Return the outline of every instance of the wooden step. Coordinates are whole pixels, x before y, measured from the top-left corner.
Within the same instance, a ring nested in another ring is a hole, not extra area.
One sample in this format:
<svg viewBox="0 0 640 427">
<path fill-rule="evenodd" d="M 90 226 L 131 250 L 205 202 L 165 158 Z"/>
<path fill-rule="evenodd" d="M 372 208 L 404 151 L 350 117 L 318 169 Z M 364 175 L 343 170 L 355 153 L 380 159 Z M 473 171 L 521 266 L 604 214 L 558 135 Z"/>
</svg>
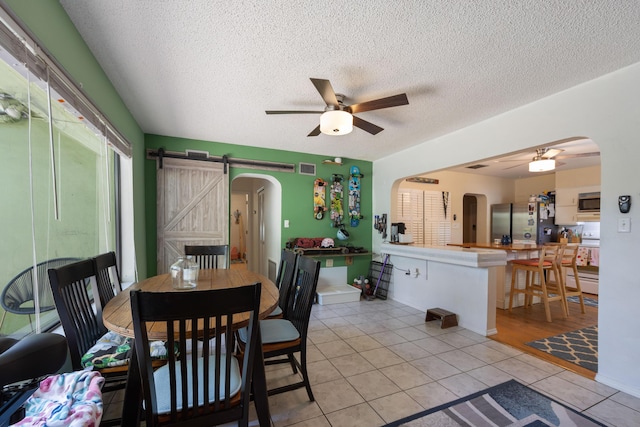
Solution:
<svg viewBox="0 0 640 427">
<path fill-rule="evenodd" d="M 426 315 L 425 322 L 438 319 L 441 320 L 441 329 L 452 327 L 458 325 L 457 318 L 456 314 L 441 308 L 433 308 L 427 310 Z"/>
</svg>

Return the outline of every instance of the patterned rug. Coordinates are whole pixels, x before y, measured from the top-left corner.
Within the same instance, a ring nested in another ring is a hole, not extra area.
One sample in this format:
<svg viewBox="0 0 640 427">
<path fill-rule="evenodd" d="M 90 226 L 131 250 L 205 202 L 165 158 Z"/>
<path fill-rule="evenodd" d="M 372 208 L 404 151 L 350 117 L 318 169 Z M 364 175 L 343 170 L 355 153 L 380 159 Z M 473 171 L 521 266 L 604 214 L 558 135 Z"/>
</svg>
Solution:
<svg viewBox="0 0 640 427">
<path fill-rule="evenodd" d="M 504 383 L 437 407 L 421 412 L 386 425 L 385 427 L 412 426 L 522 426 L 605 426 L 600 423 L 567 407 L 516 381 L 512 380 Z"/>
<path fill-rule="evenodd" d="M 583 298 L 585 306 L 598 307 L 598 300 L 592 298 L 586 297 L 583 296 Z M 569 296 L 568 298 L 567 296 L 567 301 L 574 303 L 580 303 L 579 298 L 580 297 L 574 296 Z"/>
<path fill-rule="evenodd" d="M 594 326 L 526 343 L 527 345 L 588 369 L 597 373 L 598 355 L 598 327 Z"/>
</svg>

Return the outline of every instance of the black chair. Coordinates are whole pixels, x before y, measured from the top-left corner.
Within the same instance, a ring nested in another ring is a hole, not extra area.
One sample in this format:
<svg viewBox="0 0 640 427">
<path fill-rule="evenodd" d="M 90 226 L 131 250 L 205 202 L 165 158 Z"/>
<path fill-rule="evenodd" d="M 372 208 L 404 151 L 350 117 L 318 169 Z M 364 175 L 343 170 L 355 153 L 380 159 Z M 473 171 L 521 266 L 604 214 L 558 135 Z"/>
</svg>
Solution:
<svg viewBox="0 0 640 427">
<path fill-rule="evenodd" d="M 135 291 L 131 292 L 131 300 L 137 358 L 142 380 L 142 391 L 145 398 L 145 418 L 147 426 L 162 426 L 167 425 L 196 426 L 215 425 L 238 420 L 240 426 L 247 426 L 253 364 L 257 343 L 261 283 L 237 288 L 200 291 L 163 293 Z M 153 372 L 149 352 L 149 339 L 147 331 L 151 324 L 166 326 L 169 347 L 178 346 L 180 357 L 170 352 L 167 365 Z M 231 348 L 233 315 L 240 313 L 250 313 L 246 350 L 240 366 L 237 358 L 230 352 L 222 353 L 223 339 L 227 348 Z M 215 354 L 201 357 L 195 352 L 187 354 L 187 340 L 196 349 L 198 339 L 215 341 Z M 199 324 L 204 326 L 200 333 L 190 333 L 189 326 Z"/>
<path fill-rule="evenodd" d="M 122 286 L 115 253 L 111 251 L 97 256 L 93 258 L 96 274 L 96 287 L 101 305 L 103 307 L 116 295 L 122 291 Z"/>
<path fill-rule="evenodd" d="M 31 315 L 35 314 L 34 299 L 35 301 L 34 288 L 34 284 L 35 278 L 33 266 L 31 266 L 18 273 L 3 289 L 0 298 L 0 304 L 4 310 L 0 324 L 1 329 L 7 313 L 23 315 L 28 315 L 31 325 Z M 55 309 L 55 304 L 48 281 L 48 277 L 47 272 L 49 268 L 57 268 L 77 261 L 80 259 L 67 257 L 48 260 L 37 264 L 36 267 L 40 314 Z"/>
<path fill-rule="evenodd" d="M 279 266 L 276 279 L 276 285 L 279 290 L 279 301 L 278 306 L 267 318 L 287 318 L 284 312 L 287 306 L 289 296 L 295 272 L 295 265 L 297 257 L 297 254 L 291 250 L 283 249 L 281 255 Z"/>
<path fill-rule="evenodd" d="M 16 423 L 24 417 L 24 410 L 20 409 L 37 388 L 42 378 L 56 372 L 64 365 L 67 355 L 67 341 L 62 335 L 51 333 L 32 334 L 20 340 L 7 337 L 0 337 L 0 427 Z"/>
<path fill-rule="evenodd" d="M 299 368 L 303 378 L 303 381 L 269 390 L 267 394 L 272 395 L 294 390 L 305 386 L 310 401 L 314 401 L 306 366 L 307 350 L 307 333 L 311 310 L 316 292 L 320 266 L 320 262 L 305 256 L 298 256 L 291 293 L 286 310 L 287 319 L 266 319 L 260 321 L 264 358 L 267 359 L 282 356 L 288 357 L 271 360 L 265 360 L 265 364 L 291 363 L 294 375 Z M 245 337 L 245 330 L 241 328 L 238 332 L 238 340 L 240 352 L 242 352 L 247 341 Z M 300 352 L 300 362 L 294 356 L 295 352 Z"/>
<path fill-rule="evenodd" d="M 92 306 L 94 299 L 96 306 L 100 304 L 96 289 L 90 294 L 89 288 L 92 279 L 95 275 L 95 264 L 93 259 L 87 259 L 48 271 L 52 292 L 64 332 L 67 339 L 70 355 L 72 368 L 77 371 L 93 365 L 105 378 L 104 392 L 124 388 L 129 363 L 132 341 L 112 332 L 108 332 L 102 321 L 102 317 L 97 315 Z"/>
<path fill-rule="evenodd" d="M 228 268 L 229 262 L 229 245 L 213 245 L 211 246 L 185 246 L 185 256 L 193 256 L 195 260 L 198 264 L 200 269 L 207 269 Z"/>
</svg>

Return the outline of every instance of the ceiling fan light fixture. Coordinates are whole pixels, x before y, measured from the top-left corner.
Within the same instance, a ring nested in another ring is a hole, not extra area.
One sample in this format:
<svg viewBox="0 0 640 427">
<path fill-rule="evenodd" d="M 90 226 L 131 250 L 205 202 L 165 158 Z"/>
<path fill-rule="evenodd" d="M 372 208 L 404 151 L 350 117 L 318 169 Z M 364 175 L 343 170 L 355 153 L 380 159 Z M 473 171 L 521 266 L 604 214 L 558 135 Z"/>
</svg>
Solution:
<svg viewBox="0 0 640 427">
<path fill-rule="evenodd" d="M 555 159 L 549 159 L 537 158 L 529 163 L 529 172 L 543 172 L 553 170 L 555 169 Z"/>
<path fill-rule="evenodd" d="M 330 110 L 323 113 L 320 118 L 320 131 L 325 134 L 330 135 L 344 135 L 350 133 L 353 129 L 353 117 L 349 112 L 341 110 Z"/>
</svg>

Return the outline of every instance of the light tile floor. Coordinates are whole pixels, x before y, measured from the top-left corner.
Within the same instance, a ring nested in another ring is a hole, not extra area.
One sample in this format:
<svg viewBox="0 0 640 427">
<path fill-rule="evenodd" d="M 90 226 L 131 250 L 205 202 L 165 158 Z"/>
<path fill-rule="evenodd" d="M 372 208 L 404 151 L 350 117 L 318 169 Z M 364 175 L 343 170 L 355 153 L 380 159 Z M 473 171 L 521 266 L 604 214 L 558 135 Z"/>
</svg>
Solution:
<svg viewBox="0 0 640 427">
<path fill-rule="evenodd" d="M 425 322 L 423 312 L 393 301 L 374 300 L 313 307 L 308 336 L 308 366 L 315 402 L 309 402 L 305 388 L 269 397 L 273 426 L 320 427 L 378 426 L 467 395 L 511 379 L 515 379 L 607 425 L 623 427 L 640 425 L 640 399 L 591 380 L 492 340 L 459 327 L 441 329 L 439 321 Z M 267 366 L 267 378 L 270 388 L 299 380 L 287 364 Z M 105 397 L 107 419 L 122 409 L 122 393 Z M 258 424 L 252 408 L 252 425 Z"/>
</svg>

